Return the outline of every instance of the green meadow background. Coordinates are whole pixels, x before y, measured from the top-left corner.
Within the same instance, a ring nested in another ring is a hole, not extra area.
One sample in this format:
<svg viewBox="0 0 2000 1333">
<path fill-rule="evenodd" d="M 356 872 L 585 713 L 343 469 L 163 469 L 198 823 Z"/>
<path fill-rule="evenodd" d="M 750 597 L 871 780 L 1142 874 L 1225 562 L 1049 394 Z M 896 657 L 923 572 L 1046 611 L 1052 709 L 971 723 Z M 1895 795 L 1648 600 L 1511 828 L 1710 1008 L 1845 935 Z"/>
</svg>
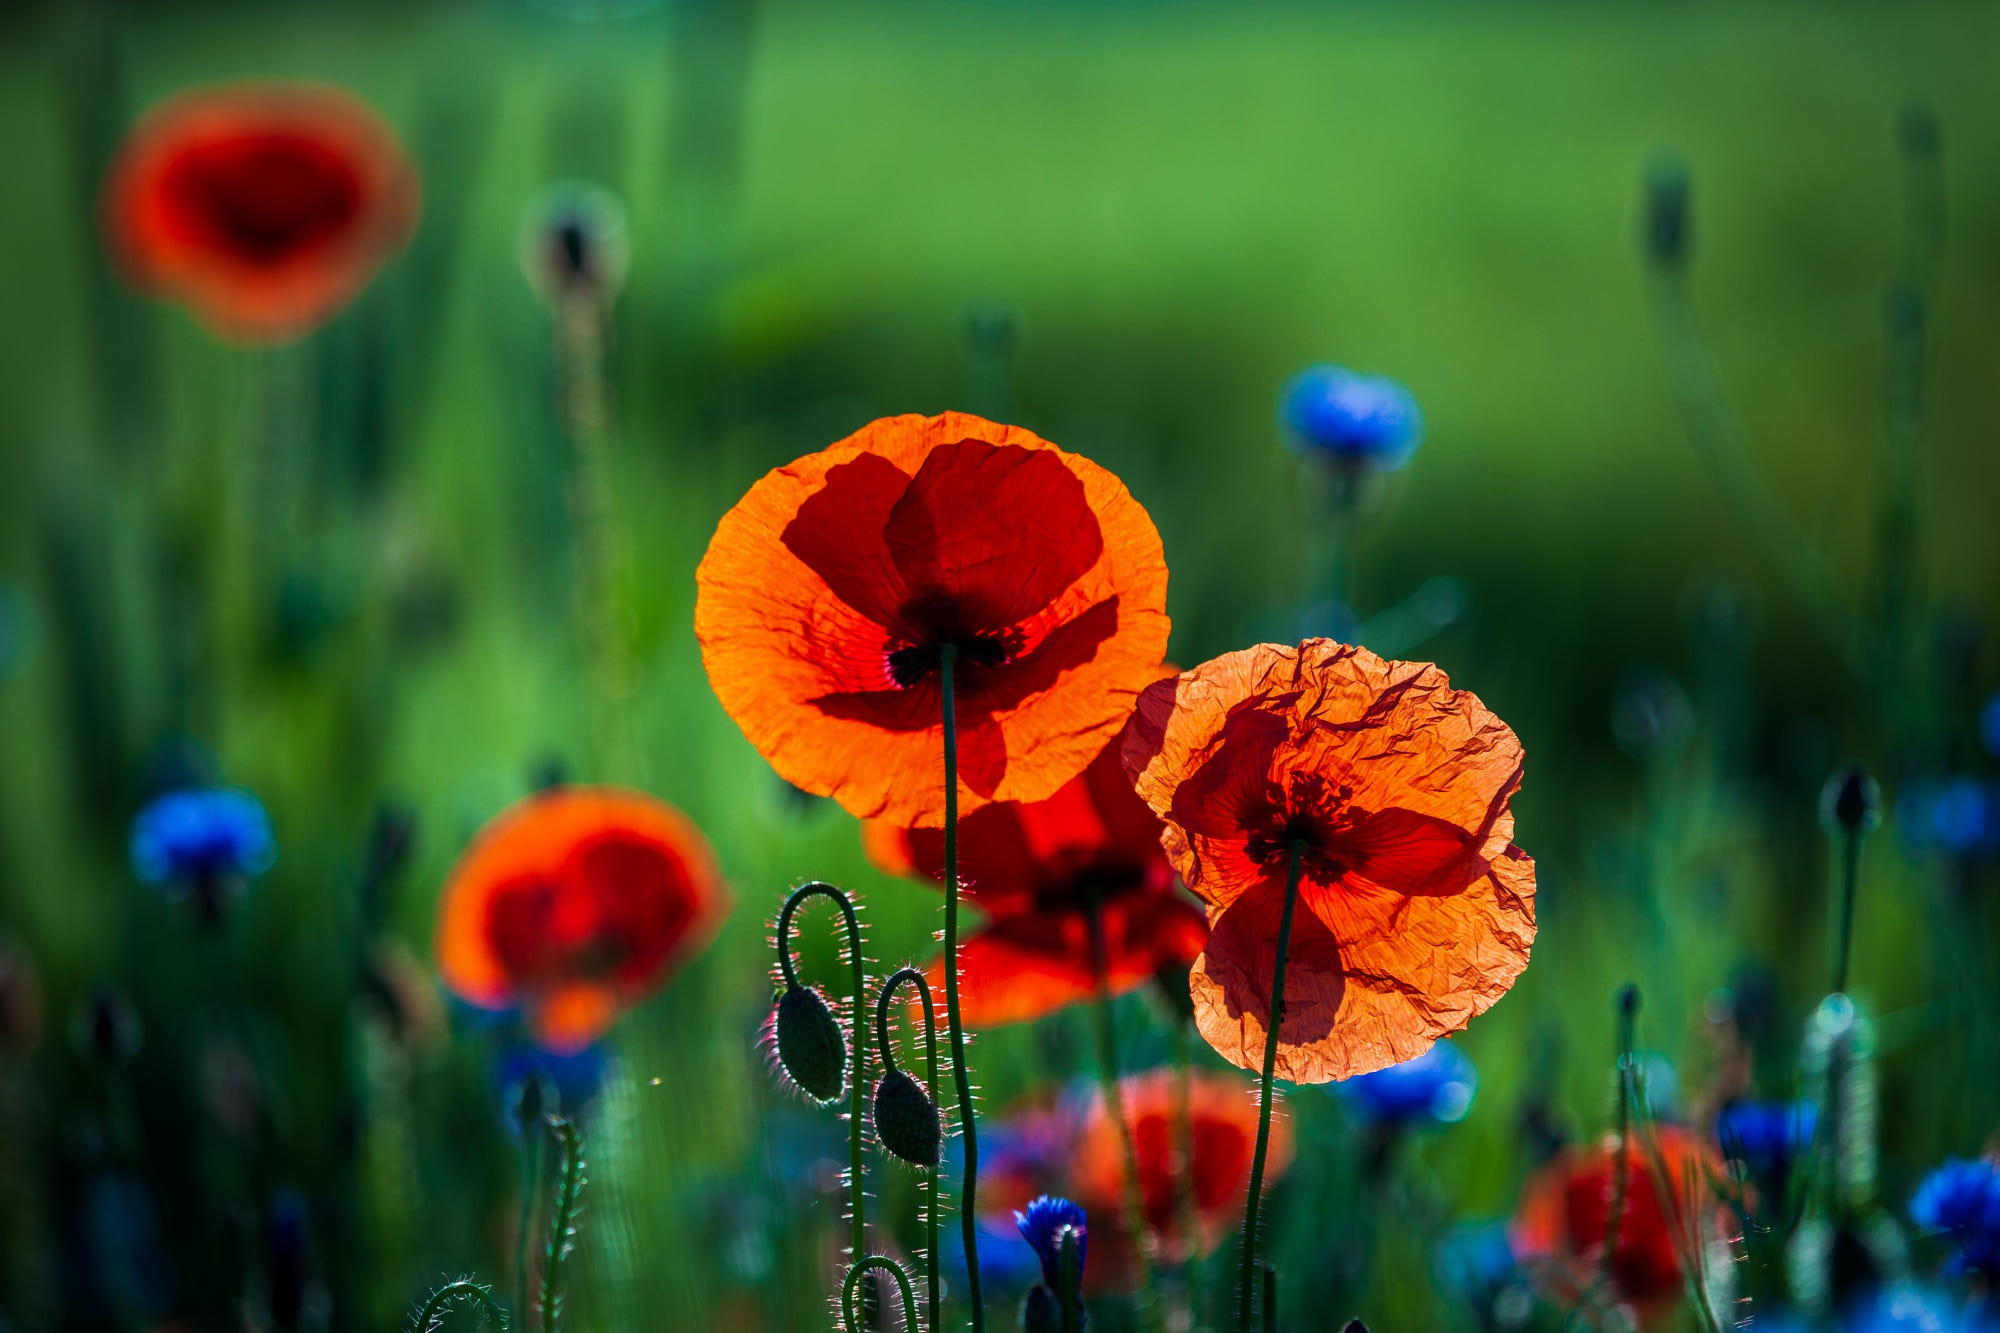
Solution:
<svg viewBox="0 0 2000 1333">
<path fill-rule="evenodd" d="M 763 472 L 884 414 L 963 407 L 1024 425 L 1122 475 L 1165 538 L 1176 662 L 1295 632 L 1312 511 L 1274 419 L 1285 377 L 1318 359 L 1396 375 L 1420 397 L 1429 434 L 1370 522 L 1354 585 L 1362 617 L 1455 602 L 1453 622 L 1411 646 L 1512 723 L 1529 753 L 1517 839 L 1539 862 L 1541 934 L 1524 980 L 1461 1039 L 1482 1077 L 1470 1117 L 1407 1145 L 1386 1181 L 1363 1180 L 1361 1133 L 1326 1089 L 1289 1096 L 1300 1154 L 1272 1198 L 1288 1325 L 1354 1312 L 1386 1331 L 1478 1326 L 1432 1269 L 1455 1222 L 1505 1217 L 1532 1162 L 1524 1118 L 1590 1137 L 1608 1124 L 1614 988 L 1642 987 L 1641 1044 L 1678 1062 L 1686 1100 L 1702 1087 L 1704 1010 L 1720 987 L 1769 996 L 1759 1086 L 1792 1092 L 1796 1035 L 1824 988 L 1827 849 L 1815 801 L 1837 761 L 1862 760 L 1897 794 L 1927 774 L 1991 771 L 1972 719 L 2000 672 L 1979 632 L 1999 603 L 2000 12 L 1985 4 L 974 3 L 970 0 L 690 0 L 598 22 L 517 3 L 96 3 L 0 15 L 0 610 L 0 923 L 42 974 L 48 1033 L 33 1057 L 9 1056 L 1 1298 L 13 1328 L 132 1327 L 226 1311 L 201 1280 L 278 1187 L 305 1194 L 330 1328 L 390 1328 L 447 1275 L 507 1275 L 516 1166 L 486 1069 L 498 1039 L 455 1010 L 448 1042 L 400 1043 L 354 990 L 355 959 L 388 938 L 426 958 L 439 883 L 470 835 L 547 765 L 642 786 L 688 811 L 714 841 L 737 905 L 715 946 L 616 1030 L 614 1072 L 594 1119 L 571 1328 L 821 1329 L 842 1227 L 823 1161 L 844 1156 L 841 1125 L 776 1091 L 755 1041 L 770 999 L 768 927 L 786 885 L 819 876 L 859 890 L 879 971 L 930 948 L 938 897 L 870 868 L 844 812 L 788 793 L 717 707 L 692 640 L 693 571 L 718 516 Z M 296 348 L 237 350 L 117 287 L 94 226 L 96 174 L 135 113 L 181 88 L 253 76 L 333 80 L 395 123 L 425 176 L 420 234 L 351 310 Z M 1675 413 L 1649 323 L 1640 236 L 1644 171 L 1670 152 L 1692 173 L 1695 297 L 1746 458 L 1860 608 L 1879 568 L 1886 291 L 1901 245 L 1897 114 L 1914 98 L 1941 123 L 1947 244 L 1932 286 L 1922 440 L 1920 618 L 1895 689 L 1856 680 L 1738 522 Z M 1996 1130 L 1992 863 L 1928 855 L 1890 823 L 1867 844 L 1853 989 L 1881 1021 L 1881 1200 L 1898 1214 L 1920 1173 Z M 620 757 L 594 754 L 550 325 L 516 259 L 527 203 L 555 179 L 601 183 L 625 203 L 632 261 L 613 324 L 616 522 L 638 673 Z M 191 756 L 268 802 L 280 859 L 218 940 L 131 879 L 123 840 L 147 785 Z M 64 1202 L 108 1153 L 148 1183 L 182 1299 L 96 1322 L 58 1262 Z M 973 1053 L 986 1111 L 1093 1070 L 1082 1013 L 980 1035 Z M 122 1094 L 76 1051 L 68 1018 L 101 980 L 129 993 L 146 1031 Z M 232 1141 L 202 1111 L 198 1055 L 219 1022 L 242 1036 L 262 1091 L 256 1130 Z M 386 800 L 416 813 L 415 851 L 372 914 L 359 895 L 373 814 Z M 1165 1059 L 1161 1019 L 1140 996 L 1118 1006 L 1131 1066 Z M 915 1240 L 913 1178 L 885 1167 L 871 1177 L 882 1216 Z M 806 956 L 834 983 L 831 929 L 815 916 Z M 1612 722 L 1665 700 L 1660 743 Z"/>
</svg>

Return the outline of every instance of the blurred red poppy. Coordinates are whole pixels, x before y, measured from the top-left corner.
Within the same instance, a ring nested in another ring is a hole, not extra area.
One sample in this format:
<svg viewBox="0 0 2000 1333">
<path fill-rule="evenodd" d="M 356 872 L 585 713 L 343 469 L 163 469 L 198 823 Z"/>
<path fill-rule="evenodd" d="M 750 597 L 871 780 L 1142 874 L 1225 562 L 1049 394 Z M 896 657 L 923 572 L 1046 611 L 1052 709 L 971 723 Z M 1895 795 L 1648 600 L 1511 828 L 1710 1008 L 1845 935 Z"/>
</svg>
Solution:
<svg viewBox="0 0 2000 1333">
<path fill-rule="evenodd" d="M 535 1038 L 559 1053 L 581 1049 L 606 1031 L 622 1012 L 663 985 L 673 970 L 706 945 L 728 910 L 727 896 L 709 848 L 695 826 L 671 807 L 642 793 L 606 787 L 567 787 L 532 795 L 496 817 L 465 852 L 448 879 L 441 903 L 435 947 L 440 973 L 451 991 L 476 1006 L 495 1009 L 520 1007 Z"/>
<path fill-rule="evenodd" d="M 1669 1321 L 1685 1291 L 1685 1260 L 1721 1235 L 1726 1213 L 1709 1195 L 1710 1182 L 1721 1177 L 1722 1169 L 1711 1148 L 1698 1137 L 1674 1126 L 1659 1126 L 1652 1149 L 1634 1134 L 1624 1150 L 1625 1194 L 1609 1270 L 1602 1258 L 1618 1182 L 1619 1141 L 1611 1136 L 1593 1147 L 1567 1149 L 1539 1170 L 1527 1185 L 1510 1236 L 1516 1255 L 1561 1300 L 1573 1300 L 1606 1271 L 1619 1301 L 1633 1306 L 1642 1323 Z"/>
<path fill-rule="evenodd" d="M 1113 995 L 1137 988 L 1163 969 L 1187 966 L 1200 952 L 1208 933 L 1202 912 L 1175 892 L 1173 874 L 1160 845 L 1161 822 L 1132 791 L 1123 771 L 1116 739 L 1081 773 L 1044 801 L 989 803 L 960 820 L 959 866 L 967 894 L 988 916 L 987 924 L 959 945 L 962 1021 L 976 1027 L 1028 1020 L 1095 996 L 1097 966 L 1091 937 L 1093 912 L 1101 932 L 1106 987 Z M 943 881 L 943 830 L 904 829 L 873 820 L 864 826 L 864 845 L 883 869 Z M 932 965 L 932 986 L 943 986 L 943 961 Z"/>
<path fill-rule="evenodd" d="M 106 177 L 102 200 L 103 222 L 114 257 L 132 284 L 149 294 L 184 303 L 218 336 L 247 343 L 282 343 L 309 333 L 344 308 L 414 232 L 420 205 L 419 176 L 394 134 L 368 106 L 344 90 L 324 85 L 259 82 L 197 90 L 154 108 L 129 132 Z"/>
<path fill-rule="evenodd" d="M 1278 1078 L 1320 1083 L 1366 1073 L 1415 1056 L 1492 1005 L 1525 969 L 1535 932 L 1533 862 L 1510 842 L 1514 820 L 1508 805 L 1521 780 L 1522 748 L 1509 728 L 1434 666 L 1386 661 L 1364 649 L 1321 639 L 1290 647 L 1263 645 L 1217 659 L 1146 690 L 1124 744 L 1124 761 L 1138 792 L 1166 822 L 1165 847 L 1187 887 L 1209 904 L 1211 937 L 1190 978 L 1199 1030 L 1219 1053 L 1242 1068 L 1261 1070 L 1277 944 L 1293 843 L 1304 847 L 1276 1068 Z"/>
<path fill-rule="evenodd" d="M 1114 475 L 1027 432 L 960 413 L 880 419 L 839 443 L 767 474 L 723 517 L 697 572 L 696 629 L 711 684 L 727 712 L 783 778 L 808 791 L 832 797 L 856 815 L 910 827 L 943 824 L 941 665 L 943 648 L 954 647 L 961 812 L 995 800 L 1038 801 L 1080 773 L 1117 733 L 1164 656 L 1166 567 L 1153 522 Z"/>
<path fill-rule="evenodd" d="M 1176 1169 L 1181 1148 L 1178 1128 L 1179 1076 L 1164 1069 L 1122 1078 L 1119 1092 L 1133 1134 L 1146 1221 L 1166 1257 L 1175 1260 L 1208 1255 L 1240 1224 L 1258 1125 L 1258 1105 L 1238 1077 L 1197 1071 L 1189 1075 L 1187 1118 L 1192 1154 L 1188 1179 L 1194 1236 L 1183 1235 Z M 1088 1210 L 1114 1217 L 1122 1206 L 1124 1178 L 1118 1128 L 1101 1097 L 1093 1103 L 1072 1159 L 1072 1188 Z M 1282 1176 L 1292 1160 L 1293 1144 L 1289 1119 L 1280 1113 L 1272 1122 L 1266 1169 L 1266 1183 Z M 1102 1252 L 1113 1267 L 1119 1267 L 1125 1240 L 1122 1228 L 1106 1227 Z M 1137 1271 L 1125 1255 L 1124 1271 Z"/>
</svg>

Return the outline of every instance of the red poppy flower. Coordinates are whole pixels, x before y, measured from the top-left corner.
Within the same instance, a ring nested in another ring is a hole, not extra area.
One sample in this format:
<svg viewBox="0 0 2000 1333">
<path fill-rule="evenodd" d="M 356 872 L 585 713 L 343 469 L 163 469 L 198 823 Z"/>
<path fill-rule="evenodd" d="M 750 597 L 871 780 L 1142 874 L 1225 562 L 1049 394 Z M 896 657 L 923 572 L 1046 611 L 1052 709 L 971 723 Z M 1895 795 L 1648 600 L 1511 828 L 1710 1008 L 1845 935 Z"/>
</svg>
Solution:
<svg viewBox="0 0 2000 1333">
<path fill-rule="evenodd" d="M 727 912 L 727 897 L 709 848 L 694 825 L 671 807 L 642 793 L 607 787 L 554 788 L 518 802 L 489 823 L 451 871 L 441 903 L 435 951 L 444 983 L 468 1003 L 497 1010 L 519 1006 L 536 1038 L 555 1051 L 577 1051 L 604 1033 L 622 1012 L 658 988 L 674 968 L 705 946 Z"/>
<path fill-rule="evenodd" d="M 1471 694 L 1454 690 L 1435 666 L 1386 661 L 1361 648 L 1313 639 L 1295 648 L 1265 645 L 1227 655 L 1147 690 L 1125 743 L 1124 761 L 1138 792 L 1166 822 L 1165 846 L 1185 884 L 1209 905 L 1210 940 L 1190 979 L 1199 1030 L 1219 1053 L 1244 1069 L 1261 1069 L 1291 843 L 1304 844 L 1276 1073 L 1294 1082 L 1322 1082 L 1367 1073 L 1415 1056 L 1495 1003 L 1525 967 L 1535 930 L 1533 862 L 1512 843 L 1511 797 L 1521 781 L 1522 749 L 1512 732 Z"/>
<path fill-rule="evenodd" d="M 1166 566 L 1152 521 L 1114 475 L 1027 432 L 963 414 L 880 419 L 836 445 L 767 474 L 723 517 L 697 572 L 696 628 L 709 678 L 725 709 L 782 777 L 808 791 L 833 797 L 854 814 L 905 826 L 943 823 L 940 650 L 953 644 L 962 811 L 996 800 L 1040 801 L 1082 771 L 1121 728 L 1164 655 Z"/>
<path fill-rule="evenodd" d="M 247 343 L 287 342 L 315 329 L 345 306 L 413 233 L 421 201 L 417 174 L 394 134 L 369 107 L 343 90 L 327 86 L 250 83 L 186 93 L 151 111 L 130 131 L 109 171 L 103 190 L 103 221 L 114 256 L 135 287 L 186 304 L 218 335 Z"/>
<path fill-rule="evenodd" d="M 1195 1234 L 1183 1236 L 1175 1165 L 1180 1152 L 1177 1074 L 1164 1069 L 1122 1078 L 1119 1092 L 1134 1141 L 1145 1219 L 1165 1255 L 1173 1259 L 1209 1255 L 1241 1222 L 1259 1119 L 1258 1104 L 1237 1077 L 1200 1072 L 1190 1074 L 1187 1109 L 1192 1155 L 1188 1174 Z M 1116 1217 L 1123 1204 L 1124 1159 L 1117 1126 L 1101 1097 L 1093 1103 L 1073 1157 L 1073 1190 L 1093 1215 Z M 1293 1149 L 1290 1120 L 1280 1113 L 1273 1118 L 1266 1167 L 1266 1183 L 1283 1175 L 1291 1161 Z M 1121 1227 L 1106 1227 L 1105 1251 L 1114 1267 L 1126 1240 Z M 1093 1243 L 1093 1262 L 1100 1251 Z"/>
<path fill-rule="evenodd" d="M 1045 800 L 1031 803 L 995 802 L 966 815 L 959 824 L 959 865 L 966 892 L 987 914 L 988 923 L 959 944 L 961 1012 L 964 1023 L 976 1027 L 1028 1020 L 1095 996 L 1097 970 L 1090 933 L 1093 910 L 1102 931 L 1107 990 L 1115 994 L 1137 988 L 1166 966 L 1184 967 L 1198 955 L 1208 933 L 1202 912 L 1175 893 L 1173 873 L 1160 846 L 1161 822 L 1130 789 L 1115 739 L 1086 770 Z M 902 829 L 873 820 L 864 826 L 864 845 L 882 868 L 943 881 L 943 835 L 940 829 Z M 943 987 L 943 960 L 931 968 L 934 988 Z"/>
<path fill-rule="evenodd" d="M 1708 1198 L 1709 1181 L 1720 1177 L 1721 1165 L 1701 1138 L 1673 1126 L 1659 1126 L 1653 1151 L 1635 1135 L 1625 1147 L 1625 1197 L 1609 1272 L 1618 1299 L 1635 1307 L 1645 1321 L 1669 1316 L 1684 1293 L 1684 1257 L 1721 1235 L 1726 1212 Z M 1559 1299 L 1574 1299 L 1604 1271 L 1603 1255 L 1617 1183 L 1618 1141 L 1609 1136 L 1595 1147 L 1567 1149 L 1539 1170 L 1528 1183 L 1510 1237 L 1517 1256 L 1550 1286 Z"/>
</svg>

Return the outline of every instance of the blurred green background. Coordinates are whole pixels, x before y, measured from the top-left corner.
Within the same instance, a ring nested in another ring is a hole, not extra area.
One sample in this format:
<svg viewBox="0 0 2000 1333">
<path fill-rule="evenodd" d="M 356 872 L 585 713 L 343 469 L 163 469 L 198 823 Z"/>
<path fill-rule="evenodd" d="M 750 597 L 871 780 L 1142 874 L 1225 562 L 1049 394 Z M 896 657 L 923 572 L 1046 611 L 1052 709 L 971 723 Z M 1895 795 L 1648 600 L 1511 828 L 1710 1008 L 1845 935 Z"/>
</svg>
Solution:
<svg viewBox="0 0 2000 1333">
<path fill-rule="evenodd" d="M 548 763 L 645 787 L 690 812 L 714 841 L 738 905 L 720 940 L 615 1034 L 616 1063 L 594 1128 L 574 1327 L 820 1328 L 840 1223 L 814 1161 L 841 1153 L 841 1128 L 774 1091 L 753 1042 L 769 1001 L 768 923 L 788 883 L 822 876 L 863 892 L 874 957 L 889 965 L 929 949 L 937 897 L 871 869 L 845 813 L 789 795 L 715 705 L 691 633 L 693 570 L 717 518 L 759 474 L 885 413 L 965 408 L 1022 424 L 1122 475 L 1164 535 L 1177 662 L 1295 632 L 1312 512 L 1274 420 L 1284 379 L 1317 359 L 1400 377 L 1424 404 L 1428 439 L 1370 521 L 1354 587 L 1364 620 L 1430 587 L 1451 623 L 1411 645 L 1514 725 L 1530 755 L 1517 837 L 1541 865 L 1541 934 L 1523 982 L 1462 1039 L 1483 1077 L 1470 1118 L 1415 1143 L 1386 1187 L 1359 1181 L 1356 1130 L 1322 1090 L 1291 1097 L 1300 1160 L 1272 1203 L 1292 1309 L 1367 1312 L 1379 1330 L 1478 1326 L 1431 1274 L 1434 1245 L 1455 1218 L 1504 1217 L 1532 1160 L 1519 1129 L 1529 1110 L 1586 1137 L 1606 1124 L 1614 987 L 1642 987 L 1642 1043 L 1680 1062 L 1684 1098 L 1700 1090 L 1704 1003 L 1722 986 L 1770 993 L 1759 1085 L 1789 1093 L 1796 1033 L 1823 989 L 1827 848 L 1814 803 L 1836 761 L 1867 762 L 1888 788 L 1990 767 L 1973 718 L 2000 673 L 1979 633 L 2000 600 L 1993 423 L 2000 418 L 2000 16 L 1990 4 L 1103 4 L 686 0 L 599 22 L 521 4 L 184 4 L 19 6 L 0 18 L 0 132 L 11 178 L 0 220 L 0 773 L 0 922 L 41 973 L 49 1035 L 10 1072 L 4 1293 L 18 1329 L 211 1322 L 198 1279 L 280 1186 L 304 1192 L 332 1328 L 389 1327 L 446 1274 L 507 1272 L 515 1165 L 486 1069 L 497 1039 L 459 1015 L 449 1044 L 391 1041 L 353 991 L 369 929 L 426 953 L 438 884 L 469 836 Z M 96 174 L 134 114 L 177 89 L 250 76 L 323 78 L 355 90 L 395 123 L 423 172 L 427 211 L 415 243 L 342 317 L 297 347 L 246 352 L 118 289 L 94 226 Z M 1749 459 L 1857 608 L 1869 607 L 1880 553 L 1885 296 L 1901 243 L 1896 114 L 1913 97 L 1942 125 L 1948 237 L 1928 316 L 1918 617 L 1905 674 L 1857 680 L 1738 524 L 1676 415 L 1649 326 L 1640 235 L 1645 165 L 1675 151 L 1694 181 L 1694 292 Z M 1867 846 L 1854 990 L 1882 1018 L 1882 1198 L 1894 1209 L 1942 1154 L 1973 1154 L 1996 1126 L 1991 860 L 1942 854 L 1891 824 Z M 623 200 L 633 253 L 612 326 L 616 493 L 638 672 L 625 772 L 592 757 L 550 324 L 516 259 L 524 208 L 555 179 L 592 180 Z M 150 784 L 192 752 L 270 805 L 280 860 L 218 941 L 131 879 L 125 828 Z M 57 1220 L 105 1153 L 141 1164 L 179 1295 L 161 1309 L 81 1297 Z M 987 1108 L 1091 1069 L 1081 1014 L 980 1036 L 974 1057 Z M 106 978 L 128 992 L 146 1030 L 123 1107 L 66 1035 L 70 1013 Z M 213 1126 L 196 1072 L 217 1011 L 239 1013 L 261 1105 L 246 1141 Z M 416 852 L 367 930 L 360 895 L 373 812 L 387 799 L 416 812 Z M 1140 997 L 1120 1003 L 1132 1065 L 1164 1058 L 1158 1019 Z M 881 1173 L 884 1214 L 910 1222 L 910 1177 Z"/>
</svg>

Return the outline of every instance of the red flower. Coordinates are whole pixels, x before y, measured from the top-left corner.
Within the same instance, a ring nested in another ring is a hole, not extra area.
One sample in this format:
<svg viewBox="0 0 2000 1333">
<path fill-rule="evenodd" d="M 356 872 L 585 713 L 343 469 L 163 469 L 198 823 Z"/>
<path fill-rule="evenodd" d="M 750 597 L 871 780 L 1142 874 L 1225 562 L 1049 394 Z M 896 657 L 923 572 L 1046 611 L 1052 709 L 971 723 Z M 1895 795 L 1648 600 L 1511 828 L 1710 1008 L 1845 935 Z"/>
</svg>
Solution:
<svg viewBox="0 0 2000 1333">
<path fill-rule="evenodd" d="M 1160 846 L 1161 822 L 1132 791 L 1122 771 L 1116 740 L 1081 774 L 1044 801 L 989 803 L 960 820 L 960 869 L 968 896 L 987 913 L 988 923 L 960 944 L 961 1013 L 967 1025 L 988 1026 L 1031 1019 L 1094 996 L 1096 985 L 1090 918 L 1095 911 L 1102 932 L 1107 987 L 1113 994 L 1135 989 L 1166 967 L 1185 967 L 1199 953 L 1208 933 L 1203 914 L 1174 891 L 1173 873 Z M 943 881 L 943 832 L 939 829 L 902 829 L 876 821 L 864 825 L 864 842 L 875 862 L 889 870 Z M 943 988 L 942 959 L 931 968 L 933 987 Z"/>
<path fill-rule="evenodd" d="M 1276 1068 L 1278 1078 L 1319 1083 L 1366 1073 L 1415 1056 L 1492 1005 L 1524 970 L 1535 931 L 1533 863 L 1512 843 L 1511 797 L 1521 782 L 1522 748 L 1512 732 L 1471 694 L 1454 690 L 1435 666 L 1385 661 L 1364 649 L 1312 639 L 1294 648 L 1265 645 L 1227 655 L 1147 690 L 1125 741 L 1124 761 L 1138 792 L 1166 822 L 1165 846 L 1185 884 L 1208 904 L 1212 936 L 1190 979 L 1199 1031 L 1220 1054 L 1242 1068 L 1261 1070 L 1271 1008 L 1271 987 L 1293 844 L 1304 847 Z"/>
<path fill-rule="evenodd" d="M 1634 1306 L 1646 1321 L 1668 1317 L 1684 1293 L 1684 1254 L 1696 1252 L 1720 1234 L 1725 1212 L 1706 1199 L 1710 1181 L 1720 1177 L 1722 1167 L 1709 1147 L 1696 1136 L 1670 1125 L 1657 1128 L 1657 1165 L 1653 1153 L 1635 1134 L 1624 1149 L 1625 1193 L 1609 1274 L 1618 1299 Z M 1567 1149 L 1538 1171 L 1528 1184 L 1510 1236 L 1517 1255 L 1547 1283 L 1559 1299 L 1575 1299 L 1600 1273 L 1617 1183 L 1618 1141 L 1610 1136 L 1594 1147 Z"/>
<path fill-rule="evenodd" d="M 1175 1168 L 1180 1151 L 1178 1124 L 1179 1076 L 1167 1069 L 1122 1078 L 1119 1091 L 1133 1135 L 1146 1223 L 1169 1258 L 1208 1255 L 1241 1221 L 1258 1124 L 1258 1105 L 1238 1077 L 1201 1072 L 1190 1074 L 1187 1114 L 1192 1150 L 1190 1184 L 1195 1236 L 1183 1236 Z M 1073 1155 L 1073 1190 L 1092 1215 L 1116 1218 L 1123 1205 L 1123 1152 L 1116 1125 L 1101 1097 L 1094 1102 Z M 1282 1176 L 1290 1164 L 1293 1150 L 1290 1121 L 1282 1114 L 1273 1117 L 1266 1169 L 1266 1182 Z M 1105 1227 L 1104 1250 L 1114 1267 L 1125 1243 L 1123 1227 Z"/>
<path fill-rule="evenodd" d="M 993 800 L 1040 801 L 1082 771 L 1125 724 L 1140 689 L 1156 677 L 1167 639 L 1166 569 L 1158 535 L 1144 510 L 1114 475 L 1027 432 L 958 413 L 880 419 L 838 444 L 767 474 L 723 517 L 697 572 L 696 629 L 709 679 L 725 709 L 782 777 L 808 791 L 833 797 L 854 814 L 907 826 L 941 826 L 944 812 L 940 666 L 945 645 L 954 647 L 961 813 Z"/>
<path fill-rule="evenodd" d="M 103 221 L 114 256 L 135 287 L 186 304 L 218 335 L 247 343 L 287 342 L 317 328 L 351 301 L 413 233 L 421 199 L 417 173 L 393 133 L 365 104 L 343 90 L 327 86 L 250 83 L 186 93 L 151 111 L 131 130 L 110 169 L 103 190 Z"/>
<path fill-rule="evenodd" d="M 498 1009 L 520 1006 L 536 1038 L 556 1052 L 577 1051 L 597 1038 L 628 1008 L 663 985 L 674 968 L 705 946 L 727 912 L 727 897 L 708 846 L 694 825 L 668 805 L 641 793 L 605 787 L 555 788 L 520 801 L 490 822 L 452 870 L 442 898 L 435 946 L 440 973 L 450 990 L 476 1006 Z"/>
</svg>

